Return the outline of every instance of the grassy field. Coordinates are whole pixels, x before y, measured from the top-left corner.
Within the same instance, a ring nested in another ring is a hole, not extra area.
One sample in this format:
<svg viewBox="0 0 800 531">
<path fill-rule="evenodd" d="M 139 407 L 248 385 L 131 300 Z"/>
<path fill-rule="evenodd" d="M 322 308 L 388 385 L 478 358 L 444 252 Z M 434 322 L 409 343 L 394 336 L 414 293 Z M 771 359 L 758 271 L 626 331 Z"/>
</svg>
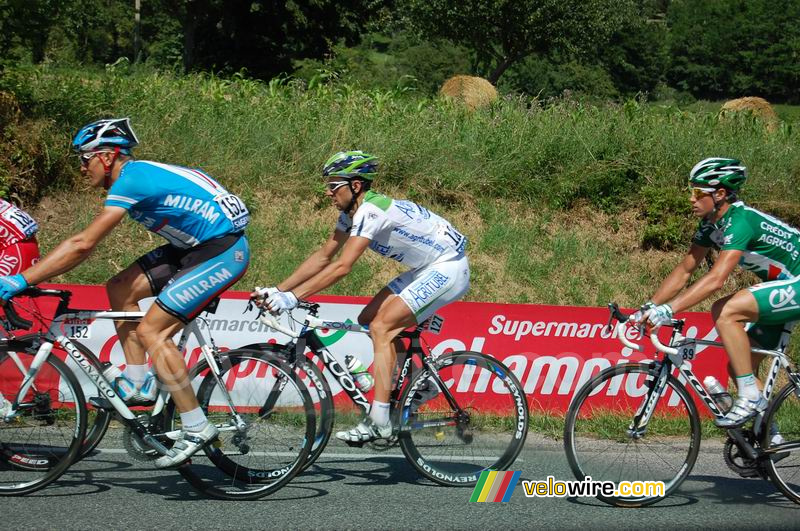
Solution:
<svg viewBox="0 0 800 531">
<path fill-rule="evenodd" d="M 5 128 L 5 136 L 28 164 L 27 170 L 0 172 L 0 185 L 24 192 L 42 226 L 40 239 L 45 250 L 86 224 L 101 207 L 102 193 L 84 189 L 67 145 L 76 126 L 105 115 L 130 116 L 142 142 L 137 157 L 203 168 L 245 199 L 254 216 L 249 232 L 255 259 L 237 289 L 277 282 L 330 233 L 337 213 L 323 197 L 318 168 L 328 155 L 340 149 L 361 148 L 378 154 L 383 165 L 377 188 L 390 195 L 418 200 L 452 221 L 468 237 L 473 276 L 468 300 L 557 304 L 599 305 L 615 298 L 624 304 L 640 304 L 680 257 L 696 223 L 688 217 L 684 179 L 690 167 L 703 156 L 728 154 L 742 157 L 752 172 L 744 199 L 792 221 L 800 223 L 800 156 L 795 129 L 787 127 L 771 133 L 749 118 L 719 122 L 713 109 L 689 112 L 671 106 L 643 105 L 635 101 L 594 107 L 570 100 L 546 104 L 530 99 L 506 99 L 491 108 L 471 113 L 440 100 L 399 93 L 361 90 L 345 85 L 306 86 L 284 81 L 262 83 L 238 77 L 223 79 L 208 75 L 179 76 L 145 70 L 72 71 L 42 68 L 8 71 L 0 82 L 0 89 L 14 92 L 26 120 Z M 59 280 L 100 283 L 161 241 L 128 222 L 102 245 L 93 259 Z M 349 277 L 329 291 L 340 294 L 373 294 L 399 271 L 394 265 L 368 255 Z M 753 280 L 743 274 L 729 282 L 732 290 Z"/>
</svg>

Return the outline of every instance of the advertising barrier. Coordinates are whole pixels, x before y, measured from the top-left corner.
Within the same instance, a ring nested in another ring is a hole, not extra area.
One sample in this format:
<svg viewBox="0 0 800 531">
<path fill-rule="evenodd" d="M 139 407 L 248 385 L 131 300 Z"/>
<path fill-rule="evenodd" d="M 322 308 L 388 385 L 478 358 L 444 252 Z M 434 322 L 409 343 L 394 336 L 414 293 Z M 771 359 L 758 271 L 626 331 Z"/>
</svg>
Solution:
<svg viewBox="0 0 800 531">
<path fill-rule="evenodd" d="M 423 338 L 435 356 L 453 351 L 468 350 L 492 354 L 509 367 L 521 381 L 532 411 L 565 412 L 576 389 L 601 370 L 616 364 L 653 358 L 656 350 L 645 340 L 645 353 L 635 352 L 621 344 L 614 331 L 607 328 L 608 312 L 606 308 L 463 302 L 455 302 L 439 311 L 445 322 L 439 334 L 424 333 Z M 227 292 L 214 314 L 202 314 L 201 331 L 211 335 L 218 346 L 225 350 L 260 342 L 286 342 L 290 339 L 256 320 L 256 311 L 245 312 L 248 294 L 244 292 Z M 124 355 L 111 321 L 97 320 L 93 322 L 65 323 L 65 330 L 96 353 L 102 361 L 124 366 Z M 346 355 L 354 355 L 370 368 L 373 358 L 371 342 L 365 334 L 340 331 L 319 331 L 330 351 L 343 363 Z M 320 317 L 339 321 L 356 320 L 368 297 L 318 296 L 312 299 L 321 304 Z M 698 347 L 698 355 L 690 364 L 701 381 L 706 375 L 713 375 L 722 382 L 727 382 L 725 353 L 722 349 Z M 47 287 L 69 289 L 75 292 L 70 307 L 85 309 L 108 309 L 108 300 L 103 286 L 52 285 Z M 685 336 L 707 339 L 717 338 L 710 317 L 703 313 L 687 313 L 688 324 Z M 477 406 L 490 410 L 502 389 L 494 389 L 477 379 L 456 383 L 459 390 L 472 389 L 486 398 Z M 611 404 L 616 393 L 626 392 L 634 397 L 644 393 L 641 382 L 629 381 L 603 390 Z M 200 356 L 199 347 L 190 341 L 183 354 L 191 366 Z M 340 405 L 351 404 L 332 377 L 328 379 Z M 39 305 L 46 316 L 52 315 L 52 305 L 40 300 Z M 85 395 L 92 396 L 98 392 L 82 379 Z M 153 302 L 150 298 L 140 304 L 144 311 Z M 677 405 L 677 396 L 670 396 L 669 404 Z M 635 330 L 629 330 L 629 338 L 635 340 Z M 55 350 L 60 357 L 65 358 L 65 353 Z"/>
</svg>

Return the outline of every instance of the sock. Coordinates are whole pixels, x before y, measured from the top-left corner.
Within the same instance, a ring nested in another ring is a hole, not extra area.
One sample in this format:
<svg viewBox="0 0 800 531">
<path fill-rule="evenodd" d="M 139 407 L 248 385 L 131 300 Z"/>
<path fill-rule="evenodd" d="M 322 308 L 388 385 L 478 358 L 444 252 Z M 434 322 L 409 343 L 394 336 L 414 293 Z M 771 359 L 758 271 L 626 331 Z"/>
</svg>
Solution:
<svg viewBox="0 0 800 531">
<path fill-rule="evenodd" d="M 208 421 L 201 407 L 198 407 L 185 413 L 180 413 L 183 430 L 190 432 L 198 432 L 203 430 L 208 425 Z"/>
<path fill-rule="evenodd" d="M 138 365 L 128 364 L 123 372 L 126 377 L 135 384 L 137 388 L 141 388 L 145 380 L 149 367 L 147 364 Z"/>
<path fill-rule="evenodd" d="M 390 405 L 391 404 L 377 401 L 373 401 L 370 411 L 369 416 L 373 421 L 376 424 L 380 426 L 384 426 L 390 423 L 390 418 L 389 413 Z"/>
<path fill-rule="evenodd" d="M 737 376 L 736 380 L 739 396 L 747 398 L 754 401 L 759 399 L 760 392 L 756 384 L 755 376 L 751 373 L 748 374 L 743 376 Z"/>
</svg>

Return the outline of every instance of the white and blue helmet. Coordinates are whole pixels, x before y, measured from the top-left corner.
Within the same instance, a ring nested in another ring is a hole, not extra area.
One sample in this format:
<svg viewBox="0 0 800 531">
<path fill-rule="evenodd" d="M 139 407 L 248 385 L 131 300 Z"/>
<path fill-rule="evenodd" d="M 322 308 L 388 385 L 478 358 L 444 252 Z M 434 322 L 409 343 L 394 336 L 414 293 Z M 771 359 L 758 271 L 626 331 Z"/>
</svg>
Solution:
<svg viewBox="0 0 800 531">
<path fill-rule="evenodd" d="M 73 149 L 78 152 L 85 152 L 118 148 L 121 154 L 129 155 L 132 148 L 138 145 L 139 141 L 130 124 L 130 118 L 122 118 L 118 119 L 102 119 L 86 125 L 79 130 L 72 142 Z"/>
</svg>

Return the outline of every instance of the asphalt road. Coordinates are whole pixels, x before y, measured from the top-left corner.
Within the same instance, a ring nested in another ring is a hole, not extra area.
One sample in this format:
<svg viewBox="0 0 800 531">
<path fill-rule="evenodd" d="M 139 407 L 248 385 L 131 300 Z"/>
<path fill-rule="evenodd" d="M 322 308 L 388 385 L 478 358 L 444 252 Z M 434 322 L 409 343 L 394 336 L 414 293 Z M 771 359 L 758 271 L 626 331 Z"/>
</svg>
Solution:
<svg viewBox="0 0 800 531">
<path fill-rule="evenodd" d="M 110 441 L 97 454 L 76 465 L 56 483 L 28 497 L 3 499 L 2 527 L 6 529 L 122 529 L 363 528 L 511 529 L 528 528 L 707 528 L 750 529 L 798 528 L 800 507 L 786 500 L 769 482 L 736 477 L 723 463 L 719 444 L 705 442 L 693 472 L 678 493 L 650 508 L 624 509 L 610 507 L 592 498 L 562 499 L 526 498 L 520 485 L 508 503 L 468 503 L 472 489 L 443 488 L 421 479 L 398 452 L 376 453 L 368 449 L 353 450 L 333 442 L 317 464 L 285 488 L 270 497 L 250 502 L 224 502 L 199 497 L 176 472 L 154 470 L 149 464 L 133 461 Z M 545 479 L 549 474 L 561 479 L 573 479 L 559 442 L 543 441 L 533 433 L 515 469 L 521 470 L 523 479 Z"/>
</svg>

